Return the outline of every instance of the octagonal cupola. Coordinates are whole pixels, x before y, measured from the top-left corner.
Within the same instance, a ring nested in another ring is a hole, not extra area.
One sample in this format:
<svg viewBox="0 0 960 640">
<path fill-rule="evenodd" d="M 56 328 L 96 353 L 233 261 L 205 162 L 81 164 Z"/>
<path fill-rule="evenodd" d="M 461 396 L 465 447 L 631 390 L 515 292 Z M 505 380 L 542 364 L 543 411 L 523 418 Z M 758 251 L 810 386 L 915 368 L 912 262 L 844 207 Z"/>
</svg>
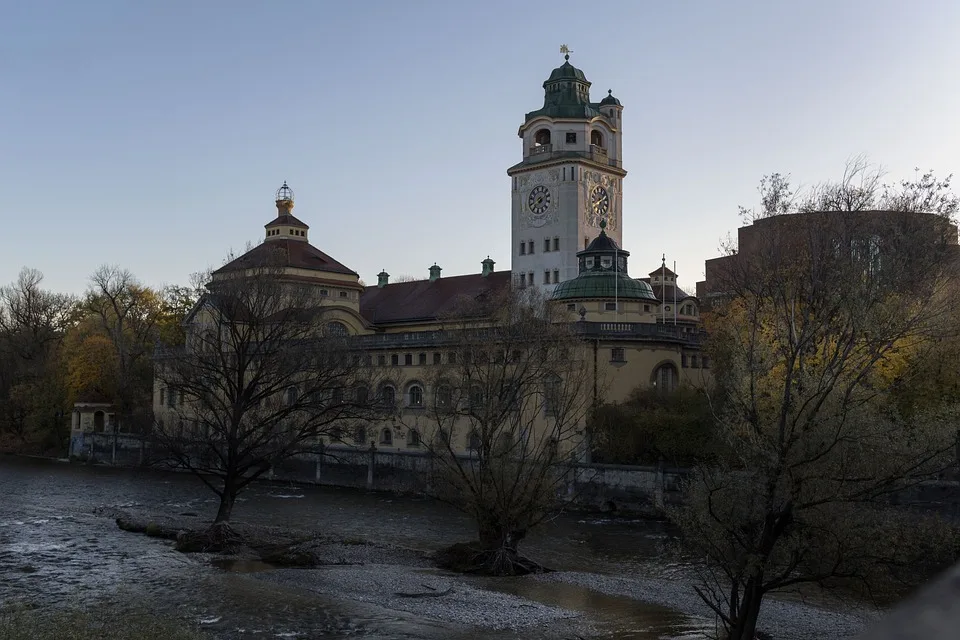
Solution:
<svg viewBox="0 0 960 640">
<path fill-rule="evenodd" d="M 285 180 L 283 184 L 277 191 L 275 201 L 277 209 L 277 217 L 265 226 L 265 241 L 293 240 L 308 242 L 308 225 L 292 215 L 294 204 L 294 192 L 288 185 Z"/>
<path fill-rule="evenodd" d="M 649 284 L 629 277 L 627 270 L 627 260 L 630 254 L 618 246 L 617 242 L 606 234 L 606 220 L 600 222 L 601 232 L 584 250 L 577 253 L 580 274 L 575 278 L 565 281 L 555 288 L 552 296 L 554 300 L 618 299 L 627 300 L 632 299 L 656 302 L 656 298 Z"/>
</svg>

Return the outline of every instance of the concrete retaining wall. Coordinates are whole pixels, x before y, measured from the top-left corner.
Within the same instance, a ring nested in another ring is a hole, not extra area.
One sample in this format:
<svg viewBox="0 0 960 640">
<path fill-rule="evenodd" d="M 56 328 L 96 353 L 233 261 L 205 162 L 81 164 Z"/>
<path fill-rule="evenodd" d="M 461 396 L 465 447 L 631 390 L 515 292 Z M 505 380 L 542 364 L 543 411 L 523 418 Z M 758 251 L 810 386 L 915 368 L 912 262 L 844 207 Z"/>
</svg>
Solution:
<svg viewBox="0 0 960 640">
<path fill-rule="evenodd" d="M 268 478 L 315 484 L 361 488 L 400 493 L 426 493 L 437 462 L 428 453 L 420 451 L 383 451 L 342 446 L 328 448 L 323 455 L 305 455 L 280 462 L 271 469 Z M 601 464 L 576 464 L 566 480 L 559 497 L 587 508 L 609 511 L 629 511 L 653 515 L 667 505 L 679 502 L 680 482 L 685 472 L 681 469 Z M 93 433 L 75 434 L 71 443 L 71 457 L 92 462 L 129 466 L 162 464 L 152 454 L 150 444 L 136 435 Z"/>
</svg>

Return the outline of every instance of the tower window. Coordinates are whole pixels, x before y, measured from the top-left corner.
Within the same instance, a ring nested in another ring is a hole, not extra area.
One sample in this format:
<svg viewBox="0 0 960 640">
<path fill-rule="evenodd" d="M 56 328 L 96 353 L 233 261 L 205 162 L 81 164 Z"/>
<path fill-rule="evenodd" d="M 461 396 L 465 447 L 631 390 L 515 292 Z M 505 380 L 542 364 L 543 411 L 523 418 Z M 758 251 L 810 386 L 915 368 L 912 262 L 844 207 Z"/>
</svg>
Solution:
<svg viewBox="0 0 960 640">
<path fill-rule="evenodd" d="M 526 242 L 522 241 L 520 244 L 520 255 L 525 255 L 526 253 Z"/>
<path fill-rule="evenodd" d="M 554 236 L 553 241 L 553 246 L 552 250 L 555 251 L 559 251 L 559 238 Z"/>
<path fill-rule="evenodd" d="M 603 148 L 604 144 L 602 135 L 599 131 L 595 130 L 591 132 L 591 144 L 598 147 Z"/>
<path fill-rule="evenodd" d="M 606 302 L 605 305 L 605 310 L 608 311 L 617 311 L 617 303 L 615 302 Z"/>
<path fill-rule="evenodd" d="M 541 129 L 536 132 L 534 140 L 535 144 L 539 146 L 542 145 L 549 145 L 551 142 L 551 132 L 547 129 Z"/>
<path fill-rule="evenodd" d="M 340 291 L 339 293 L 339 297 L 342 298 L 347 298 L 348 296 L 348 292 L 346 291 Z"/>
<path fill-rule="evenodd" d="M 576 144 L 577 140 L 577 134 L 574 132 L 570 132 L 566 133 L 566 143 L 569 144 Z"/>
</svg>

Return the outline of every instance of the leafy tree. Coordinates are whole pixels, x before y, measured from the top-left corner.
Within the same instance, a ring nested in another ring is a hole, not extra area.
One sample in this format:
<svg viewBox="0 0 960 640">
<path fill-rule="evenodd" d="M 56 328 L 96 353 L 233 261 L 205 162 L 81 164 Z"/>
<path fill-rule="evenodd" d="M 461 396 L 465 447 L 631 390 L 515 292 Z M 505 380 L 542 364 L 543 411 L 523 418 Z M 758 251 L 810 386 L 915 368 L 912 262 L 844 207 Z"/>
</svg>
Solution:
<svg viewBox="0 0 960 640">
<path fill-rule="evenodd" d="M 98 322 L 100 331 L 113 344 L 116 376 L 113 388 L 115 392 L 114 402 L 117 406 L 118 428 L 138 431 L 148 425 L 144 423 L 145 409 L 150 406 L 152 383 L 152 357 L 158 338 L 158 323 L 162 314 L 162 305 L 159 297 L 154 291 L 140 283 L 132 273 L 119 267 L 104 265 L 94 273 L 84 303 L 84 310 Z"/>
<path fill-rule="evenodd" d="M 619 464 L 653 464 L 663 461 L 679 466 L 683 466 L 715 457 L 719 444 L 713 435 L 713 416 L 706 396 L 701 390 L 683 387 L 672 393 L 664 393 L 642 386 L 634 390 L 624 402 L 601 405 L 592 412 L 590 420 L 590 441 L 595 462 Z"/>
<path fill-rule="evenodd" d="M 24 268 L 14 283 L 0 288 L 0 430 L 14 435 L 20 446 L 38 446 L 43 450 L 61 450 L 65 441 L 64 416 L 66 397 L 61 365 L 63 336 L 75 320 L 76 301 L 70 296 L 55 293 L 42 288 L 42 274 L 37 270 Z"/>
</svg>

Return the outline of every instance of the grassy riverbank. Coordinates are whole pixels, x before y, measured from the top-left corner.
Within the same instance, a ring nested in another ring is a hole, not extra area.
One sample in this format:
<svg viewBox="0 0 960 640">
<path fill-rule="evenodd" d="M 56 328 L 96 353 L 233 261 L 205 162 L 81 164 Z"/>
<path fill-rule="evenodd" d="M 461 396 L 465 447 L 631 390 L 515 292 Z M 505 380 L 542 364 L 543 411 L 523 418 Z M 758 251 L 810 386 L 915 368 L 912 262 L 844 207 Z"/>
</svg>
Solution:
<svg viewBox="0 0 960 640">
<path fill-rule="evenodd" d="M 57 611 L 19 606 L 0 608 L 0 640 L 209 640 L 209 636 L 173 620 L 166 620 L 149 613 L 134 611 L 118 611 L 114 608 L 106 606 L 90 612 L 75 610 Z"/>
</svg>

